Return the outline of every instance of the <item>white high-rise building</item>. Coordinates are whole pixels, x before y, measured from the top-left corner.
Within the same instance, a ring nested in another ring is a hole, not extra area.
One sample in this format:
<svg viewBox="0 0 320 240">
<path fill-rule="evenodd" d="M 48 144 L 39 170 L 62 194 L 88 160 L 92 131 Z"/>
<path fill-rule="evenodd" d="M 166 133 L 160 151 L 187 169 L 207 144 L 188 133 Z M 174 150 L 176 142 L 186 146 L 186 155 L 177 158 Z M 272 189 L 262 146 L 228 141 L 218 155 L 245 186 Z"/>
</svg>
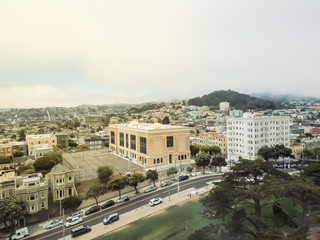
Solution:
<svg viewBox="0 0 320 240">
<path fill-rule="evenodd" d="M 240 157 L 244 159 L 251 159 L 253 160 L 258 158 L 258 153 L 259 149 L 263 146 L 268 146 L 270 147 L 278 144 L 282 144 L 289 149 L 290 138 L 289 140 L 289 128 L 290 118 L 283 116 L 257 116 L 251 113 L 244 113 L 243 116 L 237 117 L 233 116 L 227 117 L 227 140 L 228 156 L 228 160 L 238 161 Z"/>
</svg>

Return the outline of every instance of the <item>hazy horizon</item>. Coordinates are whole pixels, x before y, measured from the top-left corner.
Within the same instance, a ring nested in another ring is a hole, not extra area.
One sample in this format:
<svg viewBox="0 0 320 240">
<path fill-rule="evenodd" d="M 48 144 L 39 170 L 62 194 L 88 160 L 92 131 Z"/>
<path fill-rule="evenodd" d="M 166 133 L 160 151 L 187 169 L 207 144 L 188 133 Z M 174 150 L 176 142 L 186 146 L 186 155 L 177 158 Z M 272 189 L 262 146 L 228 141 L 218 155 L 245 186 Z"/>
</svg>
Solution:
<svg viewBox="0 0 320 240">
<path fill-rule="evenodd" d="M 96 1 L 92 2 L 78 0 L 46 2 L 39 0 L 20 1 L 6 0 L 0 2 L 0 27 L 2 35 L 0 49 L 0 108 L 72 107 L 84 104 L 93 105 L 170 101 L 174 99 L 187 99 L 208 94 L 216 90 L 229 89 L 245 94 L 256 93 L 287 94 L 301 96 L 320 97 L 320 72 L 319 68 L 320 54 L 318 43 L 320 39 L 320 16 L 318 12 L 320 2 L 311 0 L 302 2 L 297 0 L 285 0 L 280 2 L 247 0 L 239 1 L 188 1 L 182 0 L 164 1 L 142 0 Z"/>
</svg>

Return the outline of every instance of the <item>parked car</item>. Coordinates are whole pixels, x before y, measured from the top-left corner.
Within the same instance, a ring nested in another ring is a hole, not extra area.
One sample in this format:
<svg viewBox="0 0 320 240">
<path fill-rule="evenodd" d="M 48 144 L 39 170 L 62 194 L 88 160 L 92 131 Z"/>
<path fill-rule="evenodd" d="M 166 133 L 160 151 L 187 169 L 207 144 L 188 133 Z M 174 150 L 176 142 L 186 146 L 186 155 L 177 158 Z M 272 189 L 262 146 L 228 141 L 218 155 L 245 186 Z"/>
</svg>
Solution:
<svg viewBox="0 0 320 240">
<path fill-rule="evenodd" d="M 23 228 L 17 229 L 14 235 L 11 236 L 11 238 L 12 240 L 21 239 L 27 236 L 29 236 L 29 231 L 27 227 L 25 227 Z"/>
<path fill-rule="evenodd" d="M 46 229 L 50 229 L 58 226 L 63 224 L 63 221 L 61 220 L 55 220 L 53 221 L 46 226 Z"/>
<path fill-rule="evenodd" d="M 76 237 L 83 234 L 91 231 L 91 227 L 87 225 L 81 225 L 76 227 L 72 229 L 71 230 L 71 235 L 72 237 Z"/>
<path fill-rule="evenodd" d="M 130 200 L 128 196 L 121 196 L 117 201 L 117 203 L 121 203 L 127 201 L 129 201 Z"/>
<path fill-rule="evenodd" d="M 72 213 L 69 217 L 67 217 L 66 221 L 68 221 L 73 218 L 76 217 L 82 217 L 83 215 L 83 211 L 80 211 Z"/>
<path fill-rule="evenodd" d="M 189 178 L 189 176 L 187 175 L 181 175 L 182 176 L 179 176 L 178 180 L 179 182 L 182 181 L 190 179 Z"/>
<path fill-rule="evenodd" d="M 167 180 L 161 183 L 161 187 L 163 187 L 171 185 L 173 182 L 171 180 Z"/>
<path fill-rule="evenodd" d="M 162 199 L 160 198 L 153 198 L 149 201 L 149 205 L 152 206 L 162 203 Z"/>
<path fill-rule="evenodd" d="M 67 222 L 65 226 L 67 227 L 67 228 L 80 223 L 83 222 L 83 218 L 81 217 L 75 217 L 73 218 L 68 221 Z"/>
<path fill-rule="evenodd" d="M 96 206 L 93 206 L 86 211 L 85 214 L 86 215 L 87 215 L 100 211 L 100 206 L 94 205 Z"/>
<path fill-rule="evenodd" d="M 171 177 L 172 181 L 178 181 L 179 176 L 176 176 L 172 178 Z"/>
<path fill-rule="evenodd" d="M 143 192 L 147 193 L 153 191 L 154 191 L 158 188 L 156 187 L 152 185 L 152 186 L 147 187 L 147 189 Z"/>
<path fill-rule="evenodd" d="M 119 214 L 117 213 L 113 213 L 103 219 L 103 224 L 106 225 L 116 221 L 119 220 Z"/>
<path fill-rule="evenodd" d="M 116 204 L 115 203 L 113 200 L 110 200 L 101 205 L 101 209 L 104 209 L 112 206 Z"/>
</svg>

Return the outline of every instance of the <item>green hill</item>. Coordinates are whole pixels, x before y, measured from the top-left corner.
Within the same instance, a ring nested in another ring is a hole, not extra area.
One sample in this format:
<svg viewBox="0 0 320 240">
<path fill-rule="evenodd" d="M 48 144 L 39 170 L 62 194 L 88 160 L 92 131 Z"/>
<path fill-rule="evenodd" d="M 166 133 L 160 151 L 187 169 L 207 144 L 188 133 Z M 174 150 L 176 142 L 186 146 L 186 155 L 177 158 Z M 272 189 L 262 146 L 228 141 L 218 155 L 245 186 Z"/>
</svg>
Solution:
<svg viewBox="0 0 320 240">
<path fill-rule="evenodd" d="M 210 106 L 214 108 L 219 108 L 219 102 L 229 102 L 232 109 L 244 110 L 245 111 L 250 109 L 253 110 L 257 110 L 276 109 L 282 106 L 281 105 L 272 101 L 266 100 L 260 98 L 254 97 L 244 94 L 239 93 L 231 90 L 222 90 L 218 91 L 215 91 L 207 95 L 200 97 L 189 99 L 188 103 L 189 105 L 204 106 Z"/>
</svg>

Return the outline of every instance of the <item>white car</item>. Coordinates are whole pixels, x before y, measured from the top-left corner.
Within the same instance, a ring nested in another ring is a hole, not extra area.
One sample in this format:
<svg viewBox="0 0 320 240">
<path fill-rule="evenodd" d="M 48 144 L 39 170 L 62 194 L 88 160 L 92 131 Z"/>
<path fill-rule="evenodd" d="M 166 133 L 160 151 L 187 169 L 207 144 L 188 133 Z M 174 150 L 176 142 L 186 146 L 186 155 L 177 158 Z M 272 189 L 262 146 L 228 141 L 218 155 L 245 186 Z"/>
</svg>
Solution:
<svg viewBox="0 0 320 240">
<path fill-rule="evenodd" d="M 162 199 L 160 198 L 153 198 L 149 201 L 149 205 L 152 206 L 162 203 Z"/>
<path fill-rule="evenodd" d="M 83 218 L 81 217 L 77 217 L 73 218 L 71 220 L 67 221 L 66 226 L 67 227 L 69 227 L 83 222 Z"/>
<path fill-rule="evenodd" d="M 66 220 L 67 221 L 71 220 L 73 218 L 78 217 L 82 217 L 83 215 L 83 211 L 77 211 L 79 212 L 75 212 L 70 215 Z"/>
<path fill-rule="evenodd" d="M 16 230 L 15 234 L 11 236 L 11 239 L 15 240 L 25 238 L 23 237 L 29 236 L 29 231 L 27 227 L 26 227 Z"/>
<path fill-rule="evenodd" d="M 61 220 L 55 220 L 53 221 L 46 226 L 46 229 L 50 229 L 58 226 L 63 224 L 63 221 Z"/>
</svg>

